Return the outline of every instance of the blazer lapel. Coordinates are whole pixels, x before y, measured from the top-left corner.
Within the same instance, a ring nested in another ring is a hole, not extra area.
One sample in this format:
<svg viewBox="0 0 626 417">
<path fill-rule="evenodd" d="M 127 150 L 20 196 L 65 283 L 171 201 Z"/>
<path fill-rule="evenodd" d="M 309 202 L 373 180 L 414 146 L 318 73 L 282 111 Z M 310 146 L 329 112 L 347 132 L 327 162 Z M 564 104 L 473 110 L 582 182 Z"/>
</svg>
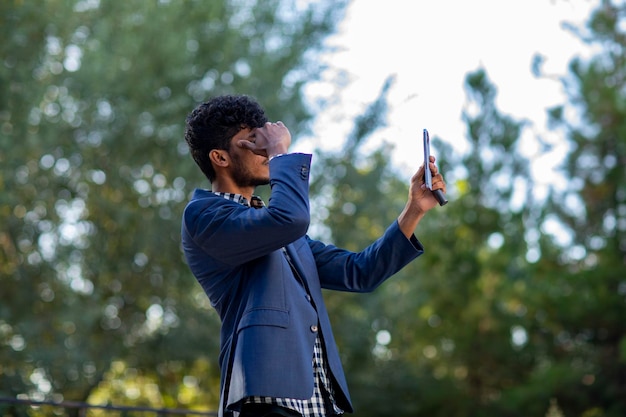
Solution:
<svg viewBox="0 0 626 417">
<path fill-rule="evenodd" d="M 300 278 L 296 277 L 300 282 L 301 279 L 306 287 L 305 289 L 309 292 L 309 283 L 306 274 L 304 273 L 304 269 L 300 261 L 300 257 L 295 249 L 293 244 L 289 244 L 285 248 L 289 258 L 292 268 L 294 268 L 296 273 L 299 274 Z"/>
</svg>

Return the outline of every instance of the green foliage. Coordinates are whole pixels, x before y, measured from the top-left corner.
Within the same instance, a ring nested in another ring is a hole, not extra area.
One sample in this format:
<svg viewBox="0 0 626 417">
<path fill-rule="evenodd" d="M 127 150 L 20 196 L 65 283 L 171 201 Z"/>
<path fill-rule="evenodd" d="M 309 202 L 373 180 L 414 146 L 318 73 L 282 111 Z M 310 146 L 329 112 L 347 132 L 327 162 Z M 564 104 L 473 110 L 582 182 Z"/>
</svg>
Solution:
<svg viewBox="0 0 626 417">
<path fill-rule="evenodd" d="M 525 244 L 519 236 L 524 233 L 523 214 L 528 212 L 529 206 L 511 210 L 514 181 L 499 183 L 498 178 L 528 178 L 526 162 L 514 151 L 522 126 L 494 110 L 495 93 L 482 70 L 468 76 L 468 94 L 476 103 L 477 115 L 467 115 L 471 150 L 464 156 L 455 154 L 440 140 L 433 141 L 443 150 L 436 155 L 443 172 L 452 172 L 451 166 L 464 166 L 471 174 L 450 185 L 453 200 L 448 206 L 432 210 L 419 226 L 416 235 L 425 245 L 426 253 L 373 293 L 366 295 L 327 294 L 328 305 L 334 315 L 336 338 L 344 354 L 344 359 L 358 416 L 411 415 L 455 415 L 463 408 L 469 416 L 495 410 L 490 404 L 498 400 L 503 388 L 527 373 L 533 360 L 532 354 L 517 354 L 524 347 L 511 345 L 511 332 L 517 325 L 522 332 L 521 318 L 524 314 Z M 363 156 L 359 149 L 371 131 L 385 122 L 385 95 L 391 85 L 390 79 L 382 89 L 381 95 L 356 122 L 356 126 L 343 151 L 335 155 L 324 154 L 316 168 L 318 175 L 312 185 L 318 204 L 325 205 L 325 224 L 332 233 L 332 241 L 340 246 L 359 251 L 380 235 L 399 214 L 406 200 L 408 181 L 390 167 L 390 146 L 384 144 L 371 155 Z M 376 392 L 384 392 L 384 400 L 377 396 Z M 502 163 L 502 154 L 509 158 Z"/>
<path fill-rule="evenodd" d="M 321 71 L 316 56 L 326 35 L 332 32 L 346 4 L 319 2 L 302 10 L 295 1 L 123 2 L 57 1 L 0 1 L 0 279 L 0 395 L 215 410 L 219 393 L 219 320 L 185 265 L 179 246 L 180 216 L 190 190 L 207 183 L 193 163 L 182 140 L 184 117 L 197 103 L 214 94 L 241 92 L 253 95 L 266 107 L 270 118 L 284 120 L 295 136 L 306 129 L 311 116 L 302 102 L 301 87 Z M 433 137 L 434 153 L 448 184 L 449 205 L 433 209 L 415 231 L 427 252 L 370 295 L 325 293 L 358 416 L 553 416 L 614 417 L 626 415 L 626 330 L 624 326 L 626 237 L 626 127 L 624 7 L 603 0 L 580 36 L 599 47 L 591 60 L 574 59 L 565 83 L 569 103 L 550 110 L 551 125 L 572 144 L 563 166 L 567 188 L 554 190 L 548 203 L 536 200 L 528 162 L 520 151 L 520 139 L 529 122 L 515 120 L 496 108 L 497 91 L 482 68 L 466 76 L 467 106 L 462 117 L 467 125 L 468 152 L 459 154 L 443 140 Z M 394 84 L 391 77 L 361 117 L 340 153 L 319 151 L 313 166 L 312 235 L 356 251 L 378 238 L 405 205 L 409 173 L 397 173 L 390 164 L 392 145 L 385 143 L 368 155 L 362 150 L 371 132 L 386 123 L 387 94 Z M 562 246 L 547 232 L 559 223 L 572 242 Z M 2 415 L 27 415 L 21 408 L 1 406 Z"/>
<path fill-rule="evenodd" d="M 528 162 L 519 151 L 520 137 L 525 124 L 500 113 L 495 106 L 496 91 L 482 69 L 468 75 L 466 84 L 469 101 L 464 117 L 468 127 L 469 152 L 458 156 L 444 141 L 434 140 L 440 168 L 448 180 L 451 204 L 433 211 L 420 225 L 416 234 L 425 244 L 426 254 L 371 295 L 354 297 L 329 296 L 333 310 L 338 316 L 338 342 L 343 348 L 358 416 L 410 415 L 509 416 L 547 415 L 584 416 L 619 416 L 625 413 L 624 309 L 625 305 L 626 191 L 624 114 L 625 39 L 621 30 L 626 9 L 604 1 L 591 18 L 585 40 L 599 44 L 602 52 L 589 61 L 573 60 L 566 88 L 570 96 L 569 104 L 549 111 L 553 127 L 559 128 L 573 144 L 563 167 L 569 185 L 564 191 L 553 190 L 548 205 L 535 199 Z M 357 151 L 344 151 L 345 161 L 339 155 L 325 172 L 340 173 L 337 187 L 321 186 L 322 196 L 334 196 L 325 222 L 335 238 L 354 248 L 364 247 L 379 232 L 373 225 L 388 222 L 400 195 L 371 186 L 383 182 L 387 149 L 381 147 L 365 164 L 355 157 Z M 560 222 L 572 239 L 571 245 L 561 246 L 546 231 Z M 389 202 L 387 216 L 379 216 L 376 206 L 381 201 Z M 365 194 L 355 209 L 348 202 Z M 349 167 L 365 165 L 368 169 L 357 171 Z M 360 141 L 349 143 L 356 148 Z"/>
<path fill-rule="evenodd" d="M 626 14 L 626 6 L 604 0 L 590 18 L 585 32 L 580 35 L 589 43 L 599 47 L 596 55 L 588 60 L 576 59 L 571 62 L 569 75 L 565 82 L 571 105 L 553 109 L 551 114 L 553 126 L 569 139 L 571 150 L 563 165 L 563 172 L 569 180 L 566 189 L 554 191 L 551 207 L 571 237 L 571 245 L 565 248 L 557 264 L 560 272 L 541 276 L 549 285 L 562 287 L 561 293 L 544 292 L 544 305 L 554 303 L 555 307 L 547 317 L 555 331 L 553 335 L 555 360 L 585 370 L 585 375 L 577 390 L 560 394 L 574 406 L 560 400 L 566 416 L 587 409 L 585 415 L 619 416 L 626 413 L 626 383 L 623 377 L 626 373 L 626 364 L 623 360 L 623 345 L 626 332 L 623 313 L 626 302 L 626 173 L 624 161 L 626 150 L 626 93 L 623 87 L 626 80 L 625 39 L 622 28 Z"/>
<path fill-rule="evenodd" d="M 315 58 L 343 12 L 343 1 L 302 6 L 290 1 L 232 1 L 145 2 L 140 0 L 96 2 L 78 0 L 37 2 L 9 1 L 0 3 L 0 57 L 0 273 L 2 280 L 0 303 L 0 395 L 85 401 L 92 395 L 97 399 L 174 406 L 216 408 L 218 384 L 219 320 L 185 265 L 180 248 L 180 215 L 192 188 L 209 185 L 191 160 L 183 140 L 184 119 L 194 106 L 212 95 L 231 93 L 253 94 L 264 106 L 270 118 L 283 120 L 297 137 L 311 119 L 300 92 L 303 83 L 315 78 L 321 69 Z M 112 388 L 113 379 L 132 382 L 151 381 L 159 386 L 160 403 L 148 395 L 136 399 Z M 198 388 L 193 395 L 181 393 L 181 381 L 194 381 Z"/>
</svg>

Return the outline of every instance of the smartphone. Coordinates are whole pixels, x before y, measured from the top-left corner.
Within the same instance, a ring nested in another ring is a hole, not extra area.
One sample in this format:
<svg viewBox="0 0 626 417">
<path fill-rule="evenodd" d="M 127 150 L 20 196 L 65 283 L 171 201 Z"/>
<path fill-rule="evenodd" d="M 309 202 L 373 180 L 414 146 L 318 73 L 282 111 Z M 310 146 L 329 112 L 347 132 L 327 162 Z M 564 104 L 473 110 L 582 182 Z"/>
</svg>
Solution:
<svg viewBox="0 0 626 417">
<path fill-rule="evenodd" d="M 424 178 L 426 187 L 431 191 L 441 207 L 449 202 L 442 191 L 438 189 L 436 190 L 432 190 L 432 174 L 429 168 L 430 156 L 430 143 L 429 134 L 426 128 L 423 132 L 424 164 Z"/>
</svg>

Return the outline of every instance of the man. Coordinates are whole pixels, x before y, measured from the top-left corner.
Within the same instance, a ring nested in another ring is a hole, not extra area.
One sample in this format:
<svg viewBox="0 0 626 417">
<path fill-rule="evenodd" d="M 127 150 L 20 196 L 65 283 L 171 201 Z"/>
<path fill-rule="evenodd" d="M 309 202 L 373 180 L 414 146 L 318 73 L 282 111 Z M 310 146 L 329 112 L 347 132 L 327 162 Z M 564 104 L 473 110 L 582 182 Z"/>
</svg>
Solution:
<svg viewBox="0 0 626 417">
<path fill-rule="evenodd" d="M 221 373 L 220 416 L 331 416 L 353 411 L 345 379 L 322 296 L 321 288 L 358 292 L 371 291 L 423 252 L 423 247 L 413 233 L 425 213 L 438 203 L 423 184 L 423 167 L 412 177 L 408 200 L 401 214 L 379 239 L 361 252 L 353 253 L 311 239 L 306 235 L 310 220 L 308 191 L 311 155 L 288 152 L 292 137 L 283 122 L 269 123 L 262 109 L 252 98 L 240 95 L 216 97 L 200 105 L 188 116 L 185 137 L 194 159 L 211 183 L 211 191 L 196 190 L 183 215 L 182 228 L 182 245 L 190 268 L 222 320 L 220 361 Z M 253 194 L 256 186 L 270 183 L 271 195 L 267 206 Z M 429 168 L 433 175 L 433 189 L 445 190 L 445 184 L 431 157 Z"/>
</svg>

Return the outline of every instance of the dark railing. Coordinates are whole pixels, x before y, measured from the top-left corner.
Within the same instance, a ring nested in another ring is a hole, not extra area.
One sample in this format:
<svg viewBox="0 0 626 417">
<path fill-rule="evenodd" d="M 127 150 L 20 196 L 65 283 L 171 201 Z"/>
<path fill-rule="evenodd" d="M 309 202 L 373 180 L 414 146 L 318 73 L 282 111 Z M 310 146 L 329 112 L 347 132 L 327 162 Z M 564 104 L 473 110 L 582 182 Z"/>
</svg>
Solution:
<svg viewBox="0 0 626 417">
<path fill-rule="evenodd" d="M 104 410 L 107 414 L 112 413 L 125 417 L 140 415 L 155 415 L 159 417 L 172 416 L 198 416 L 215 417 L 218 413 L 214 411 L 198 411 L 182 409 L 158 408 L 130 406 L 108 405 L 101 405 L 70 401 L 63 401 L 59 402 L 51 401 L 38 401 L 26 399 L 6 398 L 0 396 L 0 416 L 25 415 L 32 415 L 42 412 L 34 410 L 45 406 L 57 409 L 74 410 L 72 414 L 81 417 L 86 417 L 89 410 Z M 14 413 L 1 406 L 2 403 L 10 405 L 8 407 L 13 409 Z M 51 413 L 56 416 L 61 415 L 68 415 L 68 413 L 62 414 L 56 412 Z M 33 413 L 28 413 L 26 409 L 32 409 Z"/>
</svg>

